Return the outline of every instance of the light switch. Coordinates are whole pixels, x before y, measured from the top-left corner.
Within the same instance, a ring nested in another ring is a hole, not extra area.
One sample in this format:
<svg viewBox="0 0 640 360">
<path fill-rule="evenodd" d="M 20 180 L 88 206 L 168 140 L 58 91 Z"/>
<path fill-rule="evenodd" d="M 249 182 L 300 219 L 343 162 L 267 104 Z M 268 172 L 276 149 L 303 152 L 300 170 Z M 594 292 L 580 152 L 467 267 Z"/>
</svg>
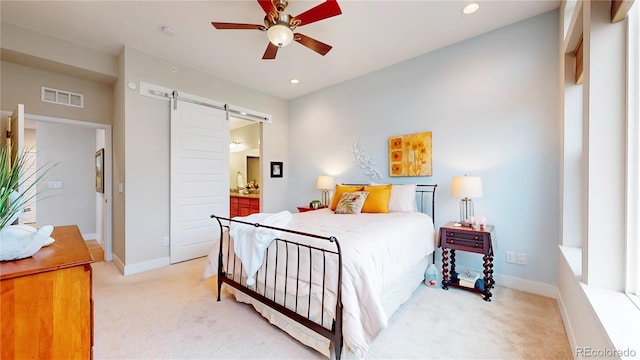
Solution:
<svg viewBox="0 0 640 360">
<path fill-rule="evenodd" d="M 118 183 L 118 191 L 119 193 L 123 193 L 124 189 L 123 183 L 119 182 L 121 183 Z"/>
</svg>

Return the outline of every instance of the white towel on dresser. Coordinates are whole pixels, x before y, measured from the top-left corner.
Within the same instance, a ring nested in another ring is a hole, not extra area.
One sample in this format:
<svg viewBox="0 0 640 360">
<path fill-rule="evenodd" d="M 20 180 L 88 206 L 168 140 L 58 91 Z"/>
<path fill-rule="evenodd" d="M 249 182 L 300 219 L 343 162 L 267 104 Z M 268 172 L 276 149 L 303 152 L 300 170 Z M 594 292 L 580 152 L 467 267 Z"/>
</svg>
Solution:
<svg viewBox="0 0 640 360">
<path fill-rule="evenodd" d="M 264 257 L 265 250 L 274 239 L 280 236 L 281 231 L 260 227 L 232 222 L 230 226 L 230 235 L 233 239 L 234 247 L 234 251 L 240 260 L 247 275 L 247 285 L 251 285 L 255 284 L 255 275 L 262 264 Z M 283 227 L 291 220 L 292 216 L 289 211 L 284 211 L 273 214 L 269 213 L 258 213 L 243 217 L 236 217 L 233 219 L 253 223 L 276 227 Z"/>
</svg>

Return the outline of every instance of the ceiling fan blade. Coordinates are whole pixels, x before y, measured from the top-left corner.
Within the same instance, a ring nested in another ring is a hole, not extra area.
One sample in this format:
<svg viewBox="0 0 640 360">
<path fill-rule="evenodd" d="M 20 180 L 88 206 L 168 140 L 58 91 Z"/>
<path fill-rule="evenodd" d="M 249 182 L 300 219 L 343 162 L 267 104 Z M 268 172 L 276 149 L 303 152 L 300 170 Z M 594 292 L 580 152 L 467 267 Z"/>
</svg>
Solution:
<svg viewBox="0 0 640 360">
<path fill-rule="evenodd" d="M 268 13 L 271 12 L 275 14 L 277 14 L 277 11 L 271 0 L 257 0 L 261 7 L 262 7 L 266 14 L 270 14 Z"/>
<path fill-rule="evenodd" d="M 299 43 L 316 52 L 324 56 L 333 48 L 329 45 L 299 33 L 294 33 L 294 40 Z"/>
<path fill-rule="evenodd" d="M 300 24 L 297 26 L 302 26 L 307 25 L 314 22 L 325 19 L 342 14 L 341 10 L 336 0 L 326 0 L 326 1 L 294 17 L 294 20 L 299 20 Z"/>
<path fill-rule="evenodd" d="M 262 25 L 249 24 L 237 23 L 213 22 L 212 22 L 211 24 L 217 29 L 236 29 L 261 30 L 265 27 Z"/>
<path fill-rule="evenodd" d="M 278 49 L 279 49 L 278 46 L 274 45 L 273 43 L 269 42 L 267 47 L 262 58 L 264 60 L 268 60 L 266 59 L 272 60 L 270 59 L 275 59 Z"/>
</svg>

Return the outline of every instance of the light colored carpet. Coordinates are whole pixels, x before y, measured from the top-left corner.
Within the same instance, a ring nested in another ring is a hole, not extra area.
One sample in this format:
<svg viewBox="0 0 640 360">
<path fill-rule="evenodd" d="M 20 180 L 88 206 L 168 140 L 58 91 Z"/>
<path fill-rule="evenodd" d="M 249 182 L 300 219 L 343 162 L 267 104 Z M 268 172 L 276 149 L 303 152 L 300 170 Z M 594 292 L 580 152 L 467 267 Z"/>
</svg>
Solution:
<svg viewBox="0 0 640 360">
<path fill-rule="evenodd" d="M 222 301 L 216 302 L 214 278 L 198 283 L 206 259 L 202 258 L 135 275 L 123 277 L 111 262 L 93 263 L 94 333 L 94 359 L 326 359 L 322 355 L 298 342 L 270 324 L 248 305 L 235 302 L 231 296 L 223 292 Z M 458 289 L 442 290 L 421 285 L 409 301 L 399 308 L 390 321 L 389 325 L 376 340 L 367 355 L 368 359 L 572 359 L 572 354 L 555 300 L 500 287 L 494 288 L 493 302 L 484 302 L 478 294 Z"/>
</svg>

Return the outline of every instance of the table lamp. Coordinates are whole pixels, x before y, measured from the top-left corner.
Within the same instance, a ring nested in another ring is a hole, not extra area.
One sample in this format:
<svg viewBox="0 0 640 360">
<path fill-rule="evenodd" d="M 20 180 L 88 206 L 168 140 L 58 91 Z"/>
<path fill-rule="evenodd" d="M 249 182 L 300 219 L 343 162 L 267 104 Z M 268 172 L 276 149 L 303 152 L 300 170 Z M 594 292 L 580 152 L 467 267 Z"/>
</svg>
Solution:
<svg viewBox="0 0 640 360">
<path fill-rule="evenodd" d="M 322 206 L 327 208 L 329 201 L 329 191 L 334 189 L 335 185 L 334 178 L 330 176 L 318 176 L 316 186 L 316 188 L 322 190 Z"/>
<path fill-rule="evenodd" d="M 465 222 L 468 217 L 474 215 L 474 205 L 471 198 L 476 197 L 481 197 L 483 196 L 481 177 L 466 176 L 459 176 L 453 177 L 451 185 L 451 196 L 459 197 L 462 198 L 460 202 L 460 222 Z"/>
</svg>

